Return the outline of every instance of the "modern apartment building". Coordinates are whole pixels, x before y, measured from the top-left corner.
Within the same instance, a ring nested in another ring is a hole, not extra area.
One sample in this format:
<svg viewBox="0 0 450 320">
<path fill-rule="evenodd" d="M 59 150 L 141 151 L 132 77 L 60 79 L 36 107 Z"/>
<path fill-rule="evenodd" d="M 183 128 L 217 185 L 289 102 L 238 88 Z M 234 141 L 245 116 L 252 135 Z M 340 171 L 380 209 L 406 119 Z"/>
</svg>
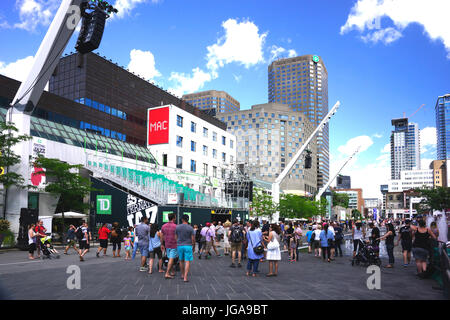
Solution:
<svg viewBox="0 0 450 320">
<path fill-rule="evenodd" d="M 447 160 L 435 160 L 430 163 L 430 167 L 428 167 L 432 170 L 433 174 L 433 179 L 434 187 L 449 187 L 449 177 L 447 169 Z"/>
<path fill-rule="evenodd" d="M 188 94 L 183 95 L 182 99 L 186 101 L 193 106 L 205 111 L 214 116 L 221 113 L 231 112 L 240 110 L 240 103 L 230 95 L 226 92 L 213 90 L 206 91 Z"/>
<path fill-rule="evenodd" d="M 414 123 L 409 123 L 407 118 L 402 118 L 400 119 L 393 119 L 391 122 L 394 127 L 394 129 L 391 134 L 391 179 L 400 179 L 400 172 L 406 170 L 420 170 L 420 142 L 418 124 Z"/>
<path fill-rule="evenodd" d="M 250 110 L 243 110 L 220 115 L 219 119 L 227 124 L 227 130 L 236 136 L 237 150 L 237 164 L 246 164 L 250 178 L 273 182 L 281 173 L 303 143 L 313 131 L 315 127 L 302 112 L 293 111 L 289 106 L 277 103 L 269 103 L 252 106 Z M 317 191 L 316 148 L 316 143 L 313 139 L 308 148 L 312 153 L 312 165 L 310 169 L 304 168 L 304 157 L 300 158 L 281 185 L 281 190 L 299 194 L 313 194 Z"/>
<path fill-rule="evenodd" d="M 294 111 L 301 111 L 313 125 L 317 126 L 327 114 L 328 110 L 328 73 L 323 61 L 318 55 L 306 55 L 296 57 L 276 60 L 271 63 L 268 68 L 268 94 L 269 102 L 286 104 Z M 318 151 L 317 156 L 317 187 L 320 188 L 328 182 L 329 176 L 329 127 L 327 123 L 324 128 L 317 136 Z"/>
<path fill-rule="evenodd" d="M 408 190 L 417 188 L 428 187 L 434 187 L 433 169 L 424 169 L 422 170 L 402 170 L 400 174 L 400 179 L 393 179 L 389 181 L 389 192 L 395 192 Z"/>
<path fill-rule="evenodd" d="M 438 97 L 435 108 L 436 118 L 437 142 L 437 160 L 443 160 L 450 159 L 450 93 L 442 96 Z"/>
<path fill-rule="evenodd" d="M 380 185 L 380 191 L 382 194 L 382 203 L 381 212 L 382 216 L 385 216 L 386 210 L 386 194 L 388 193 L 389 189 L 389 185 Z"/>
<path fill-rule="evenodd" d="M 336 189 L 351 189 L 351 177 L 349 176 L 342 175 L 338 175 L 338 176 L 336 179 Z"/>
</svg>

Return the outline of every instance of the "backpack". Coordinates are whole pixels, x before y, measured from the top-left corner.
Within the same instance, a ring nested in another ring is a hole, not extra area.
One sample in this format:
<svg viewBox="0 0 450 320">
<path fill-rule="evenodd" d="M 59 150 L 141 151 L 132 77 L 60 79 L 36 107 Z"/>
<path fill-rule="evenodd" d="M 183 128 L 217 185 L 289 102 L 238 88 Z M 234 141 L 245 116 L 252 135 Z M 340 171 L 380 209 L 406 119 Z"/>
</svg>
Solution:
<svg viewBox="0 0 450 320">
<path fill-rule="evenodd" d="M 237 227 L 233 226 L 231 233 L 231 237 L 230 238 L 231 242 L 236 243 L 242 242 L 243 238 L 242 232 L 240 228 L 241 227 Z"/>
<path fill-rule="evenodd" d="M 75 233 L 78 240 L 80 241 L 84 238 L 84 234 L 81 226 L 79 227 L 78 227 Z"/>
<path fill-rule="evenodd" d="M 315 241 L 315 232 L 313 231 L 311 235 L 310 240 L 311 242 Z"/>
</svg>

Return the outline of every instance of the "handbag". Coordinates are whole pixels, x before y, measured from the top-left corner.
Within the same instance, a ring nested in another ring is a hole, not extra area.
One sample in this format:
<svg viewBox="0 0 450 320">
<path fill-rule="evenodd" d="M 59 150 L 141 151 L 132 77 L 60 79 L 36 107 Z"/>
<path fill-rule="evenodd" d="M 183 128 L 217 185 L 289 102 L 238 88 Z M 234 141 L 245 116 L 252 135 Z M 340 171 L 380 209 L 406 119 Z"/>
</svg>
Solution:
<svg viewBox="0 0 450 320">
<path fill-rule="evenodd" d="M 279 242 L 274 237 L 273 241 L 269 242 L 267 245 L 267 249 L 270 250 L 277 250 L 275 249 L 279 248 Z"/>
<path fill-rule="evenodd" d="M 253 250 L 256 255 L 259 255 L 264 253 L 264 248 L 261 244 L 255 247 L 253 246 L 252 241 L 250 235 L 249 236 L 250 242 L 252 246 Z"/>
</svg>

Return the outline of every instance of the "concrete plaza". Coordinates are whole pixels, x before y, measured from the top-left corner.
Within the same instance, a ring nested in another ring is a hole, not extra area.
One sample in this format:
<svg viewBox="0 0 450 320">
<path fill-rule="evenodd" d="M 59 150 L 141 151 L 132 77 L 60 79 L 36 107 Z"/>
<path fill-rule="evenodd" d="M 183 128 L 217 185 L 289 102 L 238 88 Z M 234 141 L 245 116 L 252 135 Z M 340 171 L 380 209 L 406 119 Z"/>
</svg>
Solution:
<svg viewBox="0 0 450 320">
<path fill-rule="evenodd" d="M 137 299 L 156 300 L 160 299 L 201 300 L 293 300 L 323 300 L 382 300 L 426 299 L 433 300 L 443 299 L 442 291 L 432 289 L 438 284 L 433 280 L 419 280 L 415 275 L 415 264 L 403 268 L 400 253 L 396 250 L 396 267 L 392 269 L 381 268 L 381 290 L 369 290 L 366 283 L 369 275 L 364 267 L 356 266 L 352 267 L 350 261 L 351 248 L 348 242 L 344 257 L 338 257 L 330 263 L 306 253 L 301 253 L 299 262 L 289 263 L 287 253 L 283 253 L 278 277 L 265 277 L 268 270 L 268 262 L 260 263 L 258 278 L 245 276 L 246 260 L 241 268 L 230 268 L 230 256 L 214 257 L 208 260 L 195 258 L 191 270 L 190 282 L 184 283 L 177 272 L 175 279 L 168 280 L 155 270 L 152 275 L 138 271 L 139 255 L 132 261 L 126 261 L 122 258 L 115 258 L 111 256 L 96 258 L 94 248 L 85 256 L 85 262 L 80 262 L 77 254 L 73 251 L 69 251 L 70 255 L 61 255 L 61 259 L 47 260 L 27 260 L 27 252 L 14 250 L 8 251 L 0 251 L 0 283 L 4 299 L 90 299 L 122 300 Z M 70 274 L 66 273 L 69 265 L 79 265 L 81 272 L 81 289 L 68 290 L 66 283 Z"/>
</svg>

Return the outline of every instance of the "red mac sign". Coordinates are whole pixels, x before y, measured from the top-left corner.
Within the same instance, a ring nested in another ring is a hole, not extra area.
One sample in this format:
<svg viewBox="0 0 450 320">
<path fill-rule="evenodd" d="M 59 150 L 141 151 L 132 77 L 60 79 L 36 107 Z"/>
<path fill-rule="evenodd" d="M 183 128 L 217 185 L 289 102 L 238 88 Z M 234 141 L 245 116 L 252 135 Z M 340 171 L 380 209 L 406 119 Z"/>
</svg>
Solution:
<svg viewBox="0 0 450 320">
<path fill-rule="evenodd" d="M 169 142 L 169 107 L 163 107 L 165 108 L 151 109 L 148 110 L 148 145 L 164 144 Z"/>
</svg>

